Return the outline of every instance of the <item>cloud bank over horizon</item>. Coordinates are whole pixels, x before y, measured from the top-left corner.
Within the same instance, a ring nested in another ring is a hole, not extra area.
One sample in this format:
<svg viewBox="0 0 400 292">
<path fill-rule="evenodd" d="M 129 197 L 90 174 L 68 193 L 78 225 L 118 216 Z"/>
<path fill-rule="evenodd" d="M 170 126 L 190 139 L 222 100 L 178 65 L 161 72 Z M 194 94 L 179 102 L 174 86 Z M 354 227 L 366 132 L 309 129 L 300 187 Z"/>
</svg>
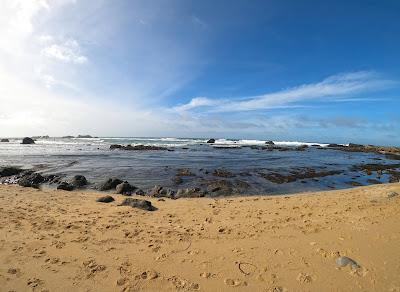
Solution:
<svg viewBox="0 0 400 292">
<path fill-rule="evenodd" d="M 282 16 L 296 3 L 289 1 L 285 4 L 259 2 L 251 4 L 239 1 L 225 10 L 226 5 L 197 4 L 176 0 L 166 3 L 155 1 L 136 1 L 26 0 L 3 0 L 0 5 L 0 137 L 47 135 L 58 136 L 83 133 L 101 136 L 165 136 L 247 138 L 295 140 L 352 141 L 399 144 L 400 118 L 395 107 L 399 107 L 399 61 L 384 62 L 371 52 L 384 53 L 388 59 L 394 46 L 400 48 L 399 41 L 386 46 L 384 38 L 374 45 L 361 38 L 371 34 L 367 28 L 355 27 L 353 32 L 343 32 L 331 40 L 325 32 L 335 30 L 318 17 L 322 31 L 297 19 L 298 25 L 303 31 L 291 31 L 294 23 L 282 21 Z M 332 44 L 356 34 L 359 39 L 347 42 L 348 52 Z M 383 15 L 376 25 L 391 19 L 390 11 L 383 9 L 377 11 Z M 395 22 L 382 38 L 400 31 L 400 25 Z M 343 27 L 348 26 L 352 15 L 343 15 Z M 365 10 L 363 18 L 367 21 L 373 11 Z M 365 53 L 351 53 L 361 45 Z M 299 17 L 305 17 L 308 11 L 298 10 Z M 327 45 L 319 43 L 318 38 L 323 38 Z M 347 3 L 349 12 L 356 8 Z M 258 11 L 268 9 L 269 13 L 263 14 Z M 249 20 L 241 23 L 240 18 Z M 331 56 L 336 56 L 334 63 Z"/>
</svg>

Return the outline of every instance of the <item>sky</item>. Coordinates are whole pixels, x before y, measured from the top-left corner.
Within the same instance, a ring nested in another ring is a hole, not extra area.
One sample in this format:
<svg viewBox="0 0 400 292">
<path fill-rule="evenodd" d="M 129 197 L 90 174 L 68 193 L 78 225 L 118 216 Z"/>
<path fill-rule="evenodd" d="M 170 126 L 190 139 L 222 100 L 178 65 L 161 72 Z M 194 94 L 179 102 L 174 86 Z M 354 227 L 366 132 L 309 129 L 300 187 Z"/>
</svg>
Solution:
<svg viewBox="0 0 400 292">
<path fill-rule="evenodd" d="M 0 0 L 0 137 L 47 135 L 55 136 L 85 134 L 120 137 L 124 136 L 201 137 L 263 139 L 272 140 L 400 145 L 400 2 L 396 0 L 349 0 L 345 1 L 227 0 L 202 1 L 182 0 Z"/>
</svg>

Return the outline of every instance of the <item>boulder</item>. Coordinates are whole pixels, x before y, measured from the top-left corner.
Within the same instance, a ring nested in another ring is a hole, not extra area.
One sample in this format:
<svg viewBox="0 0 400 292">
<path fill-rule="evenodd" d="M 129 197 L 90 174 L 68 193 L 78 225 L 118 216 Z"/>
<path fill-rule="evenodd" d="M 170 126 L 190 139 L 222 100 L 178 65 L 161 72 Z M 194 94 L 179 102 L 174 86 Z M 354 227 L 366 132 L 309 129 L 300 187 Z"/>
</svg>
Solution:
<svg viewBox="0 0 400 292">
<path fill-rule="evenodd" d="M 102 183 L 101 184 L 99 188 L 100 191 L 105 191 L 113 189 L 115 189 L 117 185 L 118 185 L 124 182 L 123 181 L 117 178 L 110 178 L 108 179 Z"/>
<path fill-rule="evenodd" d="M 119 194 L 126 195 L 130 195 L 137 189 L 136 187 L 131 185 L 126 181 L 121 183 L 116 186 L 116 193 Z"/>
<path fill-rule="evenodd" d="M 70 184 L 71 184 L 75 187 L 73 188 L 79 188 L 87 185 L 88 183 L 86 178 L 82 175 L 76 175 L 71 179 Z"/>
<path fill-rule="evenodd" d="M 28 137 L 27 137 L 23 138 L 23 139 L 21 143 L 22 144 L 35 144 L 35 143 L 33 139 Z"/>
<path fill-rule="evenodd" d="M 23 170 L 17 167 L 14 167 L 10 166 L 8 167 L 4 167 L 0 168 L 0 177 L 12 176 L 15 175 L 19 174 L 24 171 Z"/>
<path fill-rule="evenodd" d="M 44 182 L 45 180 L 43 176 L 37 173 L 33 173 L 24 176 L 18 180 L 18 184 L 21 186 L 25 187 L 29 187 L 38 188 L 40 184 Z"/>
<path fill-rule="evenodd" d="M 130 198 L 126 198 L 119 206 L 130 206 L 134 208 L 137 208 L 148 211 L 153 211 L 157 210 L 151 203 L 150 201 L 139 199 Z"/>
<path fill-rule="evenodd" d="M 96 198 L 96 202 L 109 203 L 114 201 L 114 198 L 108 195 L 106 196 L 101 197 L 97 199 Z"/>
<path fill-rule="evenodd" d="M 0 142 L 9 142 L 9 139 L 4 138 L 0 140 Z"/>
<path fill-rule="evenodd" d="M 215 139 L 212 138 L 208 140 L 207 143 L 211 144 L 215 143 Z"/>
<path fill-rule="evenodd" d="M 61 182 L 57 187 L 58 190 L 72 191 L 74 188 L 74 186 L 73 185 L 68 183 L 69 182 Z"/>
</svg>

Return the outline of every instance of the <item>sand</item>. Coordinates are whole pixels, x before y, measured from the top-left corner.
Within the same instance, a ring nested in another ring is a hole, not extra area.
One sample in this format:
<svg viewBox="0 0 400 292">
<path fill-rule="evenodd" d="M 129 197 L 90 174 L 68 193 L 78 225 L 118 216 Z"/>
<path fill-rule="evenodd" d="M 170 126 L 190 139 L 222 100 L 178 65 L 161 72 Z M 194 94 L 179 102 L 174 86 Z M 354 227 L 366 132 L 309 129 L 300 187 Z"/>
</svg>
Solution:
<svg viewBox="0 0 400 292">
<path fill-rule="evenodd" d="M 400 183 L 395 183 L 342 190 L 284 196 L 261 196 L 209 199 L 150 200 L 159 210 L 149 212 L 118 205 L 125 197 L 113 194 L 116 201 L 108 204 L 95 202 L 96 198 L 105 194 L 93 192 L 70 192 L 51 190 L 38 190 L 16 186 L 0 186 L 0 291 L 234 291 L 400 291 L 400 195 L 389 199 L 388 194 L 393 191 L 400 193 Z M 351 257 L 361 268 L 337 267 L 336 259 L 339 255 Z"/>
</svg>

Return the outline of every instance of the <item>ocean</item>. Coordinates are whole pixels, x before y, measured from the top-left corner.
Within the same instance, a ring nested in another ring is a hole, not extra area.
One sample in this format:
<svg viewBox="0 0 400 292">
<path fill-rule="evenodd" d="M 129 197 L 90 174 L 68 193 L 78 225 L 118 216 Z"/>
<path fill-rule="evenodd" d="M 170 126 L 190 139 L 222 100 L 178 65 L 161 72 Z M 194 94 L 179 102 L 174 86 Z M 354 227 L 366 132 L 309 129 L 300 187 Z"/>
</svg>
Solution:
<svg viewBox="0 0 400 292">
<path fill-rule="evenodd" d="M 51 138 L 37 139 L 36 143 L 31 145 L 21 145 L 21 139 L 10 139 L 10 143 L 0 143 L 0 166 L 18 166 L 29 169 L 33 168 L 43 174 L 59 174 L 67 179 L 77 174 L 85 176 L 91 184 L 88 188 L 94 188 L 108 177 L 118 177 L 146 191 L 156 185 L 173 189 L 195 187 L 204 187 L 222 180 L 230 183 L 232 187 L 221 193 L 215 192 L 219 195 L 262 194 L 269 195 L 298 192 L 346 188 L 356 185 L 368 185 L 372 178 L 383 183 L 389 181 L 389 175 L 384 172 L 367 173 L 353 170 L 352 166 L 359 164 L 374 163 L 396 163 L 383 155 L 372 153 L 339 151 L 327 148 L 327 144 L 315 142 L 308 143 L 304 142 L 274 141 L 275 146 L 285 147 L 286 151 L 276 149 L 269 151 L 261 146 L 266 146 L 264 140 L 241 140 L 217 139 L 215 144 L 207 144 L 207 139 L 181 138 L 101 137 L 97 138 Z M 334 174 L 317 177 L 302 177 L 289 182 L 280 183 L 266 178 L 270 174 L 292 175 L 306 172 L 311 170 L 317 172 L 330 172 Z M 109 150 L 112 144 L 150 145 L 168 147 L 171 151 L 143 151 Z M 190 175 L 182 175 L 179 184 L 175 180 L 176 174 L 186 168 Z M 302 145 L 310 146 L 301 151 L 294 148 Z M 214 172 L 219 169 L 223 172 Z"/>
</svg>

